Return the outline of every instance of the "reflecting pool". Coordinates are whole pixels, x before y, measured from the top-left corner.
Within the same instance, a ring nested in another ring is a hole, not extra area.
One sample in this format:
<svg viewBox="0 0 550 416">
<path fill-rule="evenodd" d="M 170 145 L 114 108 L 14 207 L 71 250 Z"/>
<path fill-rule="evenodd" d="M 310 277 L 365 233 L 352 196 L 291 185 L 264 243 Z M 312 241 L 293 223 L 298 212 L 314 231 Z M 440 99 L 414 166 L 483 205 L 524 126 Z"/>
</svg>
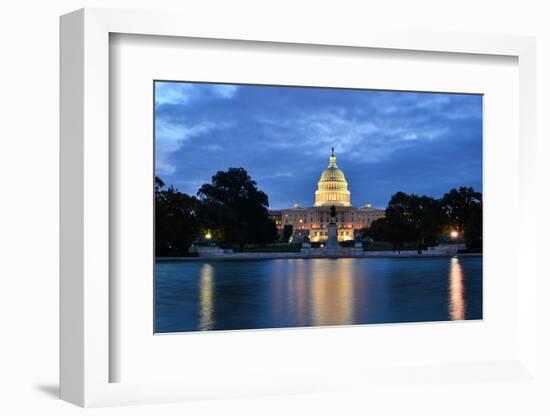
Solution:
<svg viewBox="0 0 550 416">
<path fill-rule="evenodd" d="M 242 261 L 205 261 L 157 262 L 155 285 L 155 332 L 169 332 L 223 330 L 385 323 L 482 319 L 482 257 L 472 257 L 432 258 L 391 258 L 285 259 Z"/>
</svg>

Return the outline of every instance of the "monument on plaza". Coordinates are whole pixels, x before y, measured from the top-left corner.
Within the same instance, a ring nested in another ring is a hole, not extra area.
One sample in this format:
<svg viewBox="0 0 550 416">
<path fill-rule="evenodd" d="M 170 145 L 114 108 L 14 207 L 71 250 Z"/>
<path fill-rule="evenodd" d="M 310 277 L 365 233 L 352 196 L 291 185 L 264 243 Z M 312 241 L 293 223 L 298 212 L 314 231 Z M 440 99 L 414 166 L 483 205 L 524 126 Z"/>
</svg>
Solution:
<svg viewBox="0 0 550 416">
<path fill-rule="evenodd" d="M 335 221 L 336 217 L 336 209 L 333 204 L 330 208 L 330 222 L 328 225 L 328 234 L 326 242 L 326 248 L 329 249 L 339 247 L 338 238 L 337 226 Z"/>
</svg>

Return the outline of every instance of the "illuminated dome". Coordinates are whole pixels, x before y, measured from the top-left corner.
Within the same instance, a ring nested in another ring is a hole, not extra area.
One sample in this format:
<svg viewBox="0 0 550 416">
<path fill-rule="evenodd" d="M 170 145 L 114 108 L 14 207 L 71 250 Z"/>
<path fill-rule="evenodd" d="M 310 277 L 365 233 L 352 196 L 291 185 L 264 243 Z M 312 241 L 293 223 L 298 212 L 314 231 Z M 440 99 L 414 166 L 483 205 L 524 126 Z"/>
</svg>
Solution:
<svg viewBox="0 0 550 416">
<path fill-rule="evenodd" d="M 338 206 L 350 206 L 350 193 L 348 189 L 348 184 L 342 171 L 336 166 L 336 158 L 334 154 L 334 147 L 332 150 L 328 167 L 322 172 L 318 185 L 318 189 L 315 193 L 315 206 L 329 206 L 333 205 Z"/>
</svg>

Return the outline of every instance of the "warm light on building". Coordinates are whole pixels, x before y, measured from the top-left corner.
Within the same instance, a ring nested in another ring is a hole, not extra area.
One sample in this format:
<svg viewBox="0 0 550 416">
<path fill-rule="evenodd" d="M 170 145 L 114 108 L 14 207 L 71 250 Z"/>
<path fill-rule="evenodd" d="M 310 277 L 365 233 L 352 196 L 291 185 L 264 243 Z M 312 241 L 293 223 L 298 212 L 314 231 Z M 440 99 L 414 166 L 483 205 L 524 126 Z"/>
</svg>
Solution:
<svg viewBox="0 0 550 416">
<path fill-rule="evenodd" d="M 315 201 L 314 206 L 305 208 L 295 203 L 293 208 L 278 210 L 270 210 L 270 218 L 275 222 L 280 234 L 285 226 L 293 226 L 293 241 L 299 241 L 307 236 L 311 242 L 322 242 L 328 239 L 328 225 L 331 221 L 330 209 L 333 204 L 336 208 L 336 216 L 333 221 L 337 224 L 337 235 L 338 241 L 354 240 L 355 231 L 369 227 L 372 222 L 378 219 L 383 218 L 385 214 L 384 210 L 373 208 L 369 203 L 358 208 L 351 205 L 351 196 L 344 173 L 336 164 L 336 158 L 333 148 L 329 160 L 329 165 L 321 174 L 315 194 Z"/>
<path fill-rule="evenodd" d="M 315 193 L 315 206 L 343 206 L 348 207 L 351 205 L 350 200 L 350 192 L 348 189 L 348 185 L 343 172 L 336 164 L 336 157 L 334 153 L 334 147 L 332 150 L 328 166 L 322 173 L 320 179 L 318 182 L 318 189 Z"/>
</svg>

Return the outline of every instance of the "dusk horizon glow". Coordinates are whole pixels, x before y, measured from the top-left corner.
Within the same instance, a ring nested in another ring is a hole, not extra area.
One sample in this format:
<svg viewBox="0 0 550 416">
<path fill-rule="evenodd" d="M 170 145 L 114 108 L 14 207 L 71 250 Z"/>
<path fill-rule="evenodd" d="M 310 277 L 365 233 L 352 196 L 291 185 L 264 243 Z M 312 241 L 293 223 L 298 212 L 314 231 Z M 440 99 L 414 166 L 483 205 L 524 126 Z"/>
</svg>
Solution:
<svg viewBox="0 0 550 416">
<path fill-rule="evenodd" d="M 438 198 L 451 189 L 466 185 L 482 193 L 482 95 L 323 88 L 168 82 L 155 82 L 155 173 L 166 183 L 189 195 L 195 195 L 202 184 L 208 183 L 217 171 L 243 167 L 268 196 L 271 210 L 288 208 L 297 203 L 304 207 L 312 206 L 320 174 L 328 165 L 331 148 L 335 149 L 337 166 L 345 173 L 353 206 L 369 204 L 383 209 L 392 195 L 399 191 Z"/>
</svg>

